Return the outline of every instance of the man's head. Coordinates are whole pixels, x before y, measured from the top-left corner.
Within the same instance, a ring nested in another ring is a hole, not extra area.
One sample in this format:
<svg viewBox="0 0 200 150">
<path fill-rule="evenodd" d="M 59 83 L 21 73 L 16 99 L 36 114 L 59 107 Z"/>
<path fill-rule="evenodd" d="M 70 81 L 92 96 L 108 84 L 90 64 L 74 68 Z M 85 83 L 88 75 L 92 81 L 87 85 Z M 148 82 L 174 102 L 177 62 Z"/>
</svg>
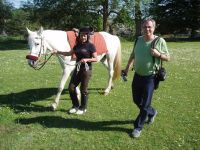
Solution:
<svg viewBox="0 0 200 150">
<path fill-rule="evenodd" d="M 150 36 L 153 35 L 153 34 L 155 30 L 156 24 L 154 19 L 148 18 L 146 19 L 144 19 L 142 23 L 142 28 L 141 26 L 142 30 L 142 34 L 146 36 Z"/>
</svg>

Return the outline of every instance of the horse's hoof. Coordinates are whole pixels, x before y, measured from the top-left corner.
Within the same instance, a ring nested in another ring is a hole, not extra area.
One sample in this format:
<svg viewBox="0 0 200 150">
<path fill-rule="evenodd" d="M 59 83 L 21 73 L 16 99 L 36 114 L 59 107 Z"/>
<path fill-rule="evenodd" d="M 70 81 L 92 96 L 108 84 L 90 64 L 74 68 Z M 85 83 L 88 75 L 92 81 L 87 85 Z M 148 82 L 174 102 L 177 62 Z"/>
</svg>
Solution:
<svg viewBox="0 0 200 150">
<path fill-rule="evenodd" d="M 107 96 L 109 93 L 110 92 L 104 92 L 104 96 Z"/>
<path fill-rule="evenodd" d="M 57 104 L 55 103 L 54 102 L 51 106 L 52 111 L 55 111 L 57 108 Z"/>
</svg>

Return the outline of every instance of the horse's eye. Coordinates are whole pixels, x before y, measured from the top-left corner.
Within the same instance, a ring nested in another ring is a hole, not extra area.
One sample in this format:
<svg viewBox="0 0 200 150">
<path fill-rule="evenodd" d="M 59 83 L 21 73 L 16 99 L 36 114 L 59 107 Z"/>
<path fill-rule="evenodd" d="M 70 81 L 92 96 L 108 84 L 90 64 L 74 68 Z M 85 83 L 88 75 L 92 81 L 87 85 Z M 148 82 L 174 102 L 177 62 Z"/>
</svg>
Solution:
<svg viewBox="0 0 200 150">
<path fill-rule="evenodd" d="M 35 43 L 36 46 L 40 45 L 38 44 L 40 43 Z"/>
</svg>

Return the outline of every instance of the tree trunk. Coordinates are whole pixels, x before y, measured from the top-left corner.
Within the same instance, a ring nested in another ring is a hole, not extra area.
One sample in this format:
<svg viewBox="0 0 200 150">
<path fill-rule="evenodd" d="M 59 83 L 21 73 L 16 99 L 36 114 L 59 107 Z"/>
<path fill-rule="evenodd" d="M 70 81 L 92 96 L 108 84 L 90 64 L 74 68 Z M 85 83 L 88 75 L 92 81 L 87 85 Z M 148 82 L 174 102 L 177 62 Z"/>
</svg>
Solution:
<svg viewBox="0 0 200 150">
<path fill-rule="evenodd" d="M 108 10 L 109 12 L 108 7 L 108 0 L 105 0 L 103 3 L 103 31 L 108 31 L 108 21 L 107 23 L 108 17 L 108 13 L 109 15 Z"/>
<path fill-rule="evenodd" d="M 141 35 L 141 18 L 142 16 L 140 8 L 140 0 L 135 0 L 135 26 L 136 32 L 135 33 L 135 37 L 137 37 Z"/>
</svg>

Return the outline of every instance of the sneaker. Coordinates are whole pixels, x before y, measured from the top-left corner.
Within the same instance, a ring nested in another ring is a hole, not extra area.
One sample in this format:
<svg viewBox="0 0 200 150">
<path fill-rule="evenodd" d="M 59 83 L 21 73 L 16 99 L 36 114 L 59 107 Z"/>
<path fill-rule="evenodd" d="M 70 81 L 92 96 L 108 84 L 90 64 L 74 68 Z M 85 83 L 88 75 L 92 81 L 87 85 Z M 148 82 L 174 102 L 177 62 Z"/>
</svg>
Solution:
<svg viewBox="0 0 200 150">
<path fill-rule="evenodd" d="M 134 129 L 132 133 L 132 134 L 134 138 L 138 138 L 140 135 L 141 134 L 141 130 L 135 129 Z"/>
<path fill-rule="evenodd" d="M 84 114 L 87 110 L 85 109 L 78 109 L 76 113 L 76 114 L 80 115 Z"/>
<path fill-rule="evenodd" d="M 74 107 L 73 107 L 69 109 L 69 113 L 72 114 L 76 113 L 78 110 L 78 108 Z"/>
<path fill-rule="evenodd" d="M 156 111 L 158 110 L 155 110 L 155 114 L 151 117 L 149 117 L 147 123 L 149 124 L 153 124 L 154 120 L 155 122 L 155 117 L 156 117 L 158 112 Z"/>
</svg>

